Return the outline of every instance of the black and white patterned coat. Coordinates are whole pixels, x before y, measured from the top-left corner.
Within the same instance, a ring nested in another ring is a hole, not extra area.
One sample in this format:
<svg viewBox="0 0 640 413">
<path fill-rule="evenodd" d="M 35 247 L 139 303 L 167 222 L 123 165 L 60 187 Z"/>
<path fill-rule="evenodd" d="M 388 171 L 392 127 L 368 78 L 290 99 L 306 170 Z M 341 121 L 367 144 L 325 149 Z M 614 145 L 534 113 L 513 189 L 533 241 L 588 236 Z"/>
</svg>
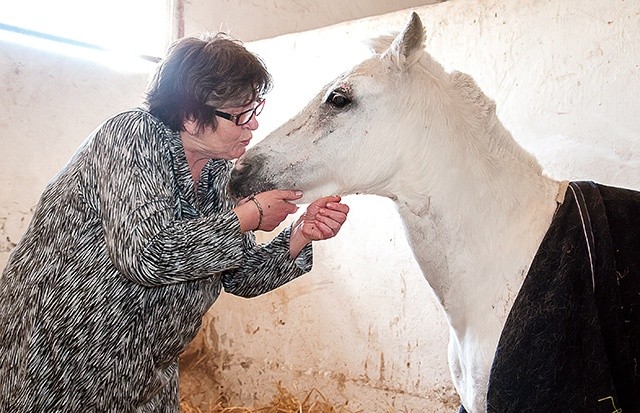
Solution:
<svg viewBox="0 0 640 413">
<path fill-rule="evenodd" d="M 144 110 L 130 110 L 108 120 L 95 131 L 44 191 L 27 232 L 13 251 L 0 283 L 0 412 L 179 412 L 177 357 L 198 331 L 202 317 L 224 288 L 229 293 L 249 297 L 270 291 L 310 270 L 312 263 L 311 246 L 306 247 L 295 261 L 289 257 L 289 228 L 268 243 L 258 246 L 252 233 L 241 234 L 237 216 L 231 211 L 234 202 L 225 195 L 232 162 L 212 159 L 205 167 L 195 189 L 178 133 L 171 130 Z"/>
</svg>

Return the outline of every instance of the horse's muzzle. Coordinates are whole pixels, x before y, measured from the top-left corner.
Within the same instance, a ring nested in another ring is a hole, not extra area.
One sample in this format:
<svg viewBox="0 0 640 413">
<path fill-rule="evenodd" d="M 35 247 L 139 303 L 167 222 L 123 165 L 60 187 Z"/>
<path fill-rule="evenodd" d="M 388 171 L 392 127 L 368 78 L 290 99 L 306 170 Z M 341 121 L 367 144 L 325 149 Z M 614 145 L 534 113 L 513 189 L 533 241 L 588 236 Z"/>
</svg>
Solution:
<svg viewBox="0 0 640 413">
<path fill-rule="evenodd" d="M 247 196 L 276 188 L 274 184 L 267 182 L 261 174 L 262 166 L 261 160 L 255 158 L 250 161 L 239 159 L 232 171 L 229 183 L 230 194 L 237 199 L 247 197 Z"/>
</svg>

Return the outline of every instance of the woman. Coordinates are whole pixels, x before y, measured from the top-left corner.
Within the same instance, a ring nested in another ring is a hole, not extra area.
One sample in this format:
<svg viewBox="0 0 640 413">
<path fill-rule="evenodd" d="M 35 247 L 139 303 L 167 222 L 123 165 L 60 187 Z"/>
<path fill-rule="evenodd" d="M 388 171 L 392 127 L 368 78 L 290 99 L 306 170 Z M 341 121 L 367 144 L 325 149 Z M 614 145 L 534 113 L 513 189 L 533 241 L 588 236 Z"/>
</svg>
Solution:
<svg viewBox="0 0 640 413">
<path fill-rule="evenodd" d="M 225 192 L 233 160 L 242 155 L 250 141 L 272 80 L 262 62 L 239 43 L 221 34 L 203 39 L 185 38 L 174 44 L 152 80 L 146 95 L 146 107 L 117 114 L 96 129 L 65 167 L 45 189 L 26 234 L 12 253 L 0 283 L 0 412 L 179 412 L 177 357 L 197 332 L 202 318 L 222 289 L 247 298 L 268 292 L 309 271 L 312 264 L 311 241 L 330 238 L 340 230 L 349 209 L 336 197 L 317 199 L 297 221 L 265 245 L 257 245 L 252 230 L 272 230 L 298 208 L 292 203 L 302 195 L 294 190 L 272 190 L 235 203 Z"/>
</svg>

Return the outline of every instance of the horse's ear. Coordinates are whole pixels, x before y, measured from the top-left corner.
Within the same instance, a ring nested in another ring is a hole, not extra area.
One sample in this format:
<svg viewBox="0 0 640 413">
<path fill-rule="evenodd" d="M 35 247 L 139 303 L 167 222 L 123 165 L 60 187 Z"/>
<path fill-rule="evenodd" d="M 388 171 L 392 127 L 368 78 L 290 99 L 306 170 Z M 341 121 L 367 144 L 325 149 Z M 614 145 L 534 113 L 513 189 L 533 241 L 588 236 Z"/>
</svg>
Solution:
<svg viewBox="0 0 640 413">
<path fill-rule="evenodd" d="M 388 49 L 383 54 L 383 58 L 390 58 L 397 66 L 401 68 L 407 60 L 417 52 L 424 48 L 425 35 L 425 31 L 420 18 L 416 12 L 413 12 L 409 21 L 402 32 L 399 33 L 392 42 Z"/>
</svg>

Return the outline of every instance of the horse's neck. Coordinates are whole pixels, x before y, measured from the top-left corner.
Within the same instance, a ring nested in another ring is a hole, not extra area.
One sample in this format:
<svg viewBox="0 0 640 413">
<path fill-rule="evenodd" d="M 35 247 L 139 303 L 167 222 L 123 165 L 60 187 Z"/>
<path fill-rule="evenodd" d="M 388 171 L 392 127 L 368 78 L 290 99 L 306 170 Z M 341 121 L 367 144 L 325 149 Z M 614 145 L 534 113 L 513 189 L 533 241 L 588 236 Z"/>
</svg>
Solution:
<svg viewBox="0 0 640 413">
<path fill-rule="evenodd" d="M 479 165 L 474 171 L 468 170 L 451 171 L 446 182 L 432 189 L 428 198 L 417 194 L 396 194 L 399 207 L 417 261 L 444 308 L 454 329 L 463 331 L 475 325 L 495 324 L 495 328 L 501 329 L 537 249 L 549 225 L 555 209 L 559 183 L 542 175 L 539 169 L 522 165 L 518 158 L 506 157 L 503 165 L 496 165 L 493 158 L 489 173 Z"/>
</svg>

